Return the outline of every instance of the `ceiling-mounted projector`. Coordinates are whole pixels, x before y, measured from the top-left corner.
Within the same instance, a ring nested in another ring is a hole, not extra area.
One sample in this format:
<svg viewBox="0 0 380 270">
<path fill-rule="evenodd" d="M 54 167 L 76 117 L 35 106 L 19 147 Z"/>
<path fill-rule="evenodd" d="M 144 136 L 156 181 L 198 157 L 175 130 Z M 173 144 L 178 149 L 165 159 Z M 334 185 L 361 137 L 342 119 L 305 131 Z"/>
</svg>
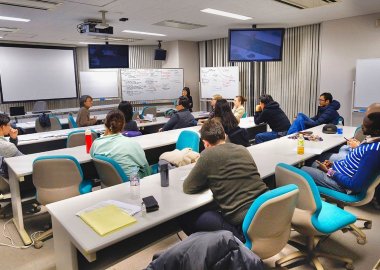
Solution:
<svg viewBox="0 0 380 270">
<path fill-rule="evenodd" d="M 113 33 L 113 27 L 109 25 L 106 21 L 105 16 L 106 11 L 100 11 L 102 14 L 102 20 L 96 19 L 86 19 L 84 23 L 78 25 L 78 29 L 81 34 L 84 34 L 98 36 L 103 36 L 112 35 Z"/>
<path fill-rule="evenodd" d="M 106 29 L 110 27 L 111 26 L 107 23 L 106 22 L 105 13 L 108 11 L 101 10 L 103 11 L 98 11 L 102 13 L 102 19 L 101 23 L 96 24 L 95 27 L 95 28 L 100 29 Z"/>
</svg>

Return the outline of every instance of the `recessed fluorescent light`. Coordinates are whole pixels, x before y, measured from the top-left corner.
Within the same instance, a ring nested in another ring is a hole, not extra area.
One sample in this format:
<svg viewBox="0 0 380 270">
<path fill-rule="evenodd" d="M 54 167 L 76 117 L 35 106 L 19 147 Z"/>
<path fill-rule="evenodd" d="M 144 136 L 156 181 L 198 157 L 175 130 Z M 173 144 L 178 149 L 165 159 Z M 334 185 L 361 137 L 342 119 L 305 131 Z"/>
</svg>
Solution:
<svg viewBox="0 0 380 270">
<path fill-rule="evenodd" d="M 30 22 L 30 19 L 26 19 L 22 18 L 12 17 L 0 16 L 0 20 L 6 20 L 13 21 L 26 22 Z"/>
<path fill-rule="evenodd" d="M 0 36 L 0 40 L 1 39 L 4 37 Z"/>
<path fill-rule="evenodd" d="M 135 34 L 149 35 L 156 36 L 165 36 L 167 35 L 157 33 L 143 32 L 138 31 L 126 30 L 121 31 L 123 32 Z"/>
<path fill-rule="evenodd" d="M 208 8 L 204 9 L 199 11 L 212 14 L 238 19 L 241 20 L 249 20 L 253 18 L 237 14 L 227 12 L 219 10 Z"/>
<path fill-rule="evenodd" d="M 94 42 L 77 42 L 80 44 L 87 44 L 85 45 L 90 44 L 102 44 L 104 43 Z"/>
</svg>

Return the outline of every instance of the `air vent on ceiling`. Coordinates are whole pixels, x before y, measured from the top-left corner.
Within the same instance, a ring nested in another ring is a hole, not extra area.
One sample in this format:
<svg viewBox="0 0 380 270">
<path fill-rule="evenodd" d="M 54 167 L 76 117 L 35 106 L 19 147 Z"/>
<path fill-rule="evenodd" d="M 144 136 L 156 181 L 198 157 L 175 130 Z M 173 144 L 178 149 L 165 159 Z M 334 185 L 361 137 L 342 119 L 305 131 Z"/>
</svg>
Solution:
<svg viewBox="0 0 380 270">
<path fill-rule="evenodd" d="M 189 30 L 200 28 L 203 27 L 206 27 L 206 25 L 195 24 L 191 23 L 184 22 L 172 20 L 167 20 L 152 24 L 155 25 L 170 27 Z"/>
<path fill-rule="evenodd" d="M 0 0 L 0 5 L 4 5 L 20 7 L 35 9 L 44 10 L 50 10 L 60 5 L 61 5 L 61 3 L 48 1 L 42 0 Z"/>
<path fill-rule="evenodd" d="M 273 0 L 296 8 L 303 9 L 320 7 L 325 5 L 332 4 L 343 1 L 341 0 Z"/>
<path fill-rule="evenodd" d="M 0 27 L 0 33 L 14 33 L 20 29 L 17 28 L 1 27 Z"/>
</svg>

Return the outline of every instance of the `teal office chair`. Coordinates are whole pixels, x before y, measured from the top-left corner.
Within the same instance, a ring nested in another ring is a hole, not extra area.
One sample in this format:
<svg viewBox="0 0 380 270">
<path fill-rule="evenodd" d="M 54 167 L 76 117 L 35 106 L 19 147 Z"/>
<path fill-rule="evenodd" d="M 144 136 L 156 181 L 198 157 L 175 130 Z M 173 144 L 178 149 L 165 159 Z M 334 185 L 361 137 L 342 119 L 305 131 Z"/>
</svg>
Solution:
<svg viewBox="0 0 380 270">
<path fill-rule="evenodd" d="M 49 115 L 50 123 L 51 125 L 48 127 L 43 127 L 40 123 L 39 119 L 38 117 L 35 121 L 35 128 L 36 132 L 44 132 L 57 130 L 61 130 L 62 128 L 62 126 L 59 120 L 56 116 L 52 115 Z"/>
<path fill-rule="evenodd" d="M 78 126 L 74 118 L 72 113 L 69 113 L 68 116 L 68 121 L 69 127 L 70 129 L 75 128 L 79 127 Z"/>
<path fill-rule="evenodd" d="M 328 202 L 322 201 L 315 183 L 311 176 L 304 171 L 283 163 L 279 163 L 276 167 L 275 172 L 276 183 L 278 187 L 290 184 L 296 184 L 299 189 L 299 196 L 298 200 L 292 221 L 292 227 L 298 232 L 307 237 L 307 246 L 291 241 L 290 243 L 300 250 L 281 259 L 276 262 L 276 266 L 280 266 L 294 260 L 305 259 L 311 262 L 317 270 L 323 270 L 324 268 L 317 257 L 324 257 L 344 262 L 346 269 L 353 269 L 353 263 L 352 259 L 339 256 L 317 250 L 319 239 L 321 236 L 328 235 L 347 227 L 356 221 L 356 217 L 350 213 Z"/>
<path fill-rule="evenodd" d="M 187 130 L 183 130 L 180 134 L 176 143 L 176 149 L 181 150 L 185 148 L 190 148 L 194 151 L 199 153 L 199 149 L 200 137 L 198 133 L 193 131 Z"/>
<path fill-rule="evenodd" d="M 85 130 L 75 130 L 77 131 L 73 131 L 68 134 L 66 146 L 68 148 L 84 145 L 86 144 L 85 141 Z M 92 140 L 93 141 L 98 138 L 98 137 L 97 133 L 93 130 L 91 130 Z"/>
<path fill-rule="evenodd" d="M 265 259 L 273 256 L 280 252 L 289 240 L 291 228 L 291 222 L 296 205 L 299 191 L 297 186 L 293 184 L 288 185 L 271 190 L 259 196 L 250 207 L 244 219 L 242 226 L 242 230 L 246 240 L 245 245 L 262 259 Z"/>
<path fill-rule="evenodd" d="M 95 155 L 93 158 L 94 163 L 99 177 L 100 178 L 102 187 L 107 187 L 119 184 L 125 182 L 129 181 L 128 177 L 121 167 L 116 161 L 111 158 L 105 156 L 99 155 Z"/>
<path fill-rule="evenodd" d="M 142 111 L 141 115 L 140 116 L 141 119 L 144 119 L 144 116 L 148 114 L 152 114 L 155 118 L 157 114 L 157 108 L 154 106 L 145 106 Z"/>
<path fill-rule="evenodd" d="M 323 197 L 328 201 L 337 204 L 337 206 L 343 209 L 346 206 L 361 206 L 371 202 L 374 196 L 376 188 L 380 183 L 380 153 L 374 154 L 367 152 L 363 157 L 358 166 L 360 168 L 365 168 L 363 169 L 359 169 L 353 177 L 353 182 L 357 179 L 366 179 L 366 181 L 361 181 L 364 183 L 362 187 L 363 189 L 360 193 L 354 194 L 349 194 L 343 193 L 327 188 L 318 186 L 318 189 L 322 197 Z M 350 231 L 355 234 L 357 238 L 357 242 L 360 244 L 366 244 L 366 236 L 362 230 L 363 229 L 371 229 L 372 225 L 372 221 L 366 218 L 358 217 L 358 220 L 364 221 L 364 227 L 358 227 L 354 224 L 350 225 Z"/>
<path fill-rule="evenodd" d="M 57 155 L 55 156 L 42 156 L 35 159 L 33 163 L 33 183 L 36 188 L 37 201 L 43 205 L 44 205 L 58 201 L 86 193 L 91 192 L 92 188 L 91 180 L 84 180 L 83 172 L 78 161 L 73 156 L 67 155 Z M 52 228 L 39 236 L 35 241 L 35 247 L 38 248 L 42 247 L 42 241 L 47 238 L 52 236 Z"/>
</svg>

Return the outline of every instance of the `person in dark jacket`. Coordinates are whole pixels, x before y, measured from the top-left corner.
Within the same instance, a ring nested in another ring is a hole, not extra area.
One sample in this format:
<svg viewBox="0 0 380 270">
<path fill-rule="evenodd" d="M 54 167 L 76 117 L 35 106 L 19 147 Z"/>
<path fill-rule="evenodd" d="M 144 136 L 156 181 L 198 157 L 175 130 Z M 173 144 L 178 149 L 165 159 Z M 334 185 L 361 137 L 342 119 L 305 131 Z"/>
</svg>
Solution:
<svg viewBox="0 0 380 270">
<path fill-rule="evenodd" d="M 197 122 L 194 117 L 191 113 L 188 108 L 189 104 L 189 100 L 187 97 L 181 96 L 178 100 L 178 105 L 177 103 L 176 108 L 177 112 L 172 115 L 170 119 L 159 131 L 164 131 L 183 128 L 189 127 L 198 125 L 197 124 Z"/>
<path fill-rule="evenodd" d="M 127 101 L 123 101 L 118 105 L 118 109 L 124 114 L 125 120 L 125 125 L 123 131 L 139 131 L 136 121 L 132 120 L 133 114 L 133 108 L 130 102 Z"/>
<path fill-rule="evenodd" d="M 192 112 L 193 104 L 193 100 L 191 94 L 190 96 L 190 91 L 189 87 L 184 87 L 182 91 L 182 96 L 187 97 L 189 100 L 189 104 L 188 108 L 190 112 Z"/>
<path fill-rule="evenodd" d="M 266 132 L 260 133 L 255 136 L 255 143 L 258 144 L 263 142 L 272 140 L 286 135 L 289 128 L 291 124 L 288 118 L 277 102 L 273 100 L 272 96 L 265 94 L 260 96 L 260 104 L 256 106 L 254 118 L 255 124 L 257 125 L 261 123 L 267 123 L 272 131 L 270 132 Z"/>
<path fill-rule="evenodd" d="M 319 98 L 319 105 L 317 115 L 313 117 L 309 118 L 305 114 L 301 113 L 298 114 L 296 119 L 293 123 L 288 131 L 288 134 L 292 134 L 299 131 L 316 126 L 323 124 L 338 124 L 339 115 L 338 111 L 340 107 L 340 103 L 334 99 L 330 93 L 322 93 Z"/>
</svg>

